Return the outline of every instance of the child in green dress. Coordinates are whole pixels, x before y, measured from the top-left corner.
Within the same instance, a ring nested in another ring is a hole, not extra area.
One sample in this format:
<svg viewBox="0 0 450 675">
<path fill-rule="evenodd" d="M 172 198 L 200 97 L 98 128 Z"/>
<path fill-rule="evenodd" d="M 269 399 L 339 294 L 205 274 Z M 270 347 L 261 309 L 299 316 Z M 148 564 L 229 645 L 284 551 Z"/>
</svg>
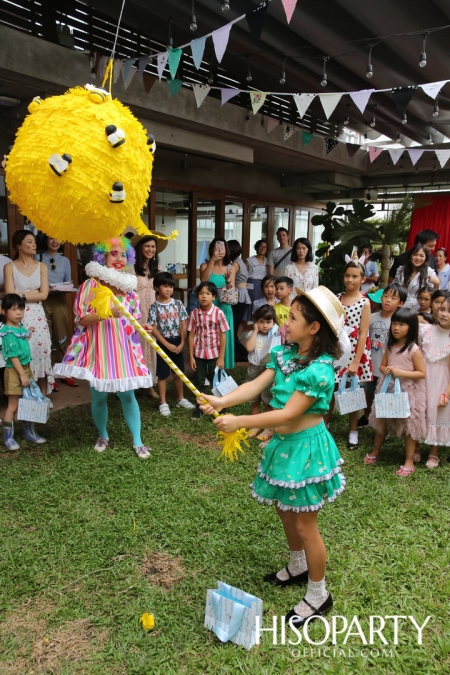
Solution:
<svg viewBox="0 0 450 675">
<path fill-rule="evenodd" d="M 339 340 L 342 331 L 344 309 L 336 297 L 327 288 L 320 286 L 305 293 L 296 289 L 300 294 L 293 302 L 285 325 L 290 346 L 276 346 L 271 351 L 271 359 L 266 371 L 253 381 L 244 384 L 230 394 L 220 398 L 205 395 L 209 405 L 199 405 L 208 414 L 252 400 L 270 385 L 272 397 L 270 404 L 274 410 L 257 415 L 222 416 L 213 421 L 216 427 L 223 432 L 233 432 L 242 427 L 274 428 L 274 436 L 264 450 L 253 486 L 252 496 L 261 503 L 274 504 L 282 522 L 290 550 L 290 561 L 284 569 L 266 576 L 265 581 L 276 586 L 308 583 L 307 591 L 304 597 L 284 618 L 292 626 L 302 627 L 306 620 L 321 616 L 332 608 L 334 602 L 325 587 L 325 572 L 326 550 L 318 529 L 318 513 L 326 501 L 333 502 L 346 486 L 340 466 L 343 462 L 333 439 L 323 423 L 323 416 L 328 410 L 334 389 L 334 372 L 333 361 L 339 358 L 342 352 Z"/>
</svg>

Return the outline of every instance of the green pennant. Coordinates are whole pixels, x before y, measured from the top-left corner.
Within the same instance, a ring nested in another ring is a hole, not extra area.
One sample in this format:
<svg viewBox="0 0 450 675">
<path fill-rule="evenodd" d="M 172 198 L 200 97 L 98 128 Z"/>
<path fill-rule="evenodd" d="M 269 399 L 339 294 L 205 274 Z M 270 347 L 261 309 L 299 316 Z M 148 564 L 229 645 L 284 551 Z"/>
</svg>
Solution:
<svg viewBox="0 0 450 675">
<path fill-rule="evenodd" d="M 175 80 L 176 75 L 179 64 L 182 54 L 182 48 L 176 48 L 168 50 L 168 60 L 169 68 L 172 80 Z"/>
<path fill-rule="evenodd" d="M 175 96 L 178 92 L 182 86 L 183 84 L 182 80 L 174 79 L 175 80 L 167 79 L 167 84 L 169 88 L 171 95 L 171 96 Z"/>
<path fill-rule="evenodd" d="M 305 131 L 302 131 L 302 145 L 305 146 L 314 138 L 314 134 L 309 133 Z"/>
</svg>

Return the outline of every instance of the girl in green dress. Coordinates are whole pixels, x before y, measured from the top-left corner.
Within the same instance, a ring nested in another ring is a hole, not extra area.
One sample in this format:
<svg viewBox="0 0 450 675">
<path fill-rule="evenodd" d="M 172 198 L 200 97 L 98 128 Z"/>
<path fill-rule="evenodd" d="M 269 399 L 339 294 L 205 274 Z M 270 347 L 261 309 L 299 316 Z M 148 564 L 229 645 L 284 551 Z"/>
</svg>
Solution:
<svg viewBox="0 0 450 675">
<path fill-rule="evenodd" d="M 290 561 L 284 569 L 266 576 L 264 580 L 276 586 L 307 583 L 307 591 L 304 597 L 285 617 L 285 621 L 300 628 L 308 618 L 320 617 L 332 608 L 334 602 L 325 587 L 326 550 L 318 529 L 318 513 L 326 501 L 333 502 L 345 489 L 345 480 L 340 467 L 343 462 L 333 439 L 323 423 L 323 415 L 327 412 L 334 390 L 334 371 L 333 362 L 341 356 L 342 351 L 339 340 L 342 330 L 344 310 L 337 298 L 325 287 L 320 286 L 306 293 L 300 292 L 292 304 L 290 314 L 285 324 L 290 345 L 273 347 L 266 371 L 256 379 L 241 386 L 230 394 L 220 398 L 205 396 L 210 404 L 199 406 L 208 414 L 252 400 L 266 388 L 271 386 L 271 411 L 256 415 L 233 416 L 226 415 L 213 420 L 218 429 L 225 432 L 233 432 L 242 427 L 274 428 L 274 436 L 264 450 L 255 480 L 252 485 L 252 495 L 261 503 L 274 504 L 282 523 L 290 550 Z"/>
<path fill-rule="evenodd" d="M 232 289 L 235 285 L 235 278 L 238 267 L 236 263 L 231 263 L 228 246 L 225 240 L 221 238 L 214 238 L 209 247 L 209 261 L 200 265 L 200 277 L 201 281 L 209 281 L 215 284 L 218 289 L 225 288 Z M 214 304 L 220 308 L 223 312 L 230 328 L 226 335 L 226 344 L 224 364 L 226 369 L 233 369 L 235 364 L 234 345 L 234 324 L 232 308 L 230 304 L 222 303 L 217 296 Z"/>
</svg>

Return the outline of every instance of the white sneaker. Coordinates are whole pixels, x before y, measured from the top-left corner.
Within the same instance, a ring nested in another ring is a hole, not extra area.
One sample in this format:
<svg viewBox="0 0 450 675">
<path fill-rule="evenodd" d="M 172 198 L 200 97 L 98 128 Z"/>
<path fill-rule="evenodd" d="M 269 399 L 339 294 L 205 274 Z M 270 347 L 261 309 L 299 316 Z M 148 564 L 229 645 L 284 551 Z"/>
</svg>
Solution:
<svg viewBox="0 0 450 675">
<path fill-rule="evenodd" d="M 159 405 L 159 411 L 161 415 L 161 416 L 166 417 L 170 416 L 170 409 L 168 404 L 166 403 L 162 403 L 164 404 Z"/>
<path fill-rule="evenodd" d="M 134 449 L 137 456 L 142 459 L 146 459 L 150 457 L 150 454 L 151 448 L 150 448 L 146 446 L 133 446 Z"/>
<path fill-rule="evenodd" d="M 102 452 L 107 448 L 109 444 L 108 441 L 110 439 L 99 437 L 94 447 L 94 449 L 98 452 Z"/>
<path fill-rule="evenodd" d="M 194 405 L 185 398 L 182 398 L 181 400 L 177 402 L 176 407 L 180 408 L 189 409 L 194 409 L 195 407 L 195 405 Z"/>
<path fill-rule="evenodd" d="M 208 386 L 206 387 L 210 386 L 210 383 L 208 379 L 205 379 L 204 386 Z"/>
</svg>

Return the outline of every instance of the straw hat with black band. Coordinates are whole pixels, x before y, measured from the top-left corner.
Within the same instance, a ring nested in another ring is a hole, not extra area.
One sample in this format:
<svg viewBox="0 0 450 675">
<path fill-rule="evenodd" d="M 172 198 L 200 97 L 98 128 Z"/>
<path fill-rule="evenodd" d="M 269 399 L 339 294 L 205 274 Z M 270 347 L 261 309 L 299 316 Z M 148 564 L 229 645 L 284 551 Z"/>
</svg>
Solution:
<svg viewBox="0 0 450 675">
<path fill-rule="evenodd" d="M 338 299 L 329 289 L 324 286 L 319 286 L 306 292 L 298 288 L 295 289 L 298 295 L 307 297 L 323 316 L 337 337 L 340 335 L 345 317 L 345 309 Z"/>
<path fill-rule="evenodd" d="M 168 240 L 162 232 L 156 231 L 152 231 L 152 234 L 142 236 L 137 234 L 132 237 L 131 242 L 132 245 L 135 249 L 137 245 L 142 239 L 150 240 L 154 234 L 154 239 L 156 243 L 157 255 L 164 251 L 168 244 Z M 158 236 L 164 238 L 158 238 Z"/>
</svg>

